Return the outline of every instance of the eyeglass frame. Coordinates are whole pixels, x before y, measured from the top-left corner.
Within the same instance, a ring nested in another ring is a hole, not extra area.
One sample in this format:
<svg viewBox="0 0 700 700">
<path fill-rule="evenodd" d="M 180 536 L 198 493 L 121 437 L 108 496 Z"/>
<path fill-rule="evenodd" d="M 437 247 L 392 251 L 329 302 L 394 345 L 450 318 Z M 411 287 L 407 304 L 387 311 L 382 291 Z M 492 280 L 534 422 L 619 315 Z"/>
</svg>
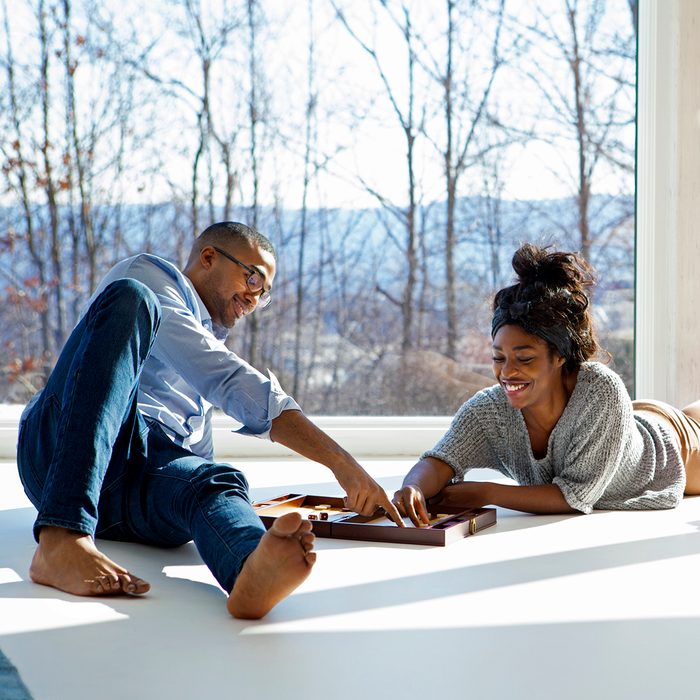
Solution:
<svg viewBox="0 0 700 700">
<path fill-rule="evenodd" d="M 246 279 L 246 284 L 249 290 L 254 293 L 259 293 L 258 304 L 258 308 L 262 309 L 268 307 L 272 300 L 270 289 L 266 290 L 264 287 L 265 275 L 256 268 L 249 266 L 223 250 L 215 246 L 210 246 L 217 252 L 246 270 L 250 274 Z M 259 290 L 254 290 L 249 281 L 253 275 L 257 275 L 261 278 L 263 283 Z"/>
</svg>

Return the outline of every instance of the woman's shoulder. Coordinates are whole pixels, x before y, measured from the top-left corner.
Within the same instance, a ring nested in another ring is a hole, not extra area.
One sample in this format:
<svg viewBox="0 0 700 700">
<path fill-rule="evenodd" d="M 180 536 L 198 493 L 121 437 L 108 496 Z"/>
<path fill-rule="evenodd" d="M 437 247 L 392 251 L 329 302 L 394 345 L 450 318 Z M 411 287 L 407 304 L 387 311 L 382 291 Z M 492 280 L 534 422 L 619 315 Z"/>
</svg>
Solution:
<svg viewBox="0 0 700 700">
<path fill-rule="evenodd" d="M 507 404 L 507 400 L 504 392 L 500 384 L 495 384 L 478 391 L 466 402 L 481 406 Z"/>
<path fill-rule="evenodd" d="M 606 365 L 597 361 L 587 361 L 582 363 L 579 372 L 579 378 L 583 377 L 585 381 L 607 383 L 605 382 L 621 383 L 622 379 L 616 372 Z"/>
<path fill-rule="evenodd" d="M 477 392 L 464 402 L 457 411 L 456 416 L 461 416 L 490 415 L 501 412 L 508 409 L 509 404 L 502 388 L 499 384 L 484 388 Z"/>
<path fill-rule="evenodd" d="M 593 394 L 600 399 L 607 397 L 611 402 L 621 398 L 629 399 L 623 380 L 616 372 L 600 362 L 590 361 L 582 363 L 579 369 L 576 387 L 578 395 L 587 399 Z"/>
<path fill-rule="evenodd" d="M 495 385 L 478 391 L 461 405 L 453 417 L 450 427 L 447 432 L 444 439 L 448 441 L 457 439 L 461 445 L 466 439 L 472 446 L 477 445 L 490 444 L 495 453 L 508 442 L 524 425 L 521 419 L 518 423 L 518 413 L 510 405 L 501 386 Z"/>
</svg>

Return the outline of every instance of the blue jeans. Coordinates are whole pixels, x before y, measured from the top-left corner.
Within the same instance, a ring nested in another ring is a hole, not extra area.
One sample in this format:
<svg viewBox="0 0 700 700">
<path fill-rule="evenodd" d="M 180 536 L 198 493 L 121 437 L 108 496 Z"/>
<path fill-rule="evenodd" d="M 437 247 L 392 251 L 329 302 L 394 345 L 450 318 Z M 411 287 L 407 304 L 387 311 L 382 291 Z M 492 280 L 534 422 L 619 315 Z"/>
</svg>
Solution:
<svg viewBox="0 0 700 700">
<path fill-rule="evenodd" d="M 166 547 L 179 546 L 193 539 L 201 556 L 222 587 L 229 593 L 245 560 L 260 541 L 265 528 L 251 507 L 245 475 L 229 465 L 208 461 L 173 443 L 155 421 L 145 420 L 137 408 L 138 378 L 158 333 L 161 310 L 155 295 L 139 281 L 124 279 L 111 283 L 97 298 L 71 334 L 46 385 L 21 424 L 18 447 L 18 469 L 26 493 L 39 512 L 33 529 L 36 540 L 43 526 L 57 526 L 103 538 L 139 542 Z"/>
</svg>

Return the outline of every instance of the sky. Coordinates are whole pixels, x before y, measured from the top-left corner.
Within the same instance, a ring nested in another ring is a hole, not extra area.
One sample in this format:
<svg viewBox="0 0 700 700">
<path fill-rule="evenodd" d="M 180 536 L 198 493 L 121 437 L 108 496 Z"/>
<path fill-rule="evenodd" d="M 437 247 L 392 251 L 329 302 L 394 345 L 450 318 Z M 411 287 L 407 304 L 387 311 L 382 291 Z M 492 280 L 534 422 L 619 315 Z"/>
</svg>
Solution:
<svg viewBox="0 0 700 700">
<path fill-rule="evenodd" d="M 256 60 L 266 76 L 264 90 L 272 110 L 266 129 L 276 130 L 283 147 L 269 150 L 260 165 L 263 204 L 280 197 L 291 207 L 302 202 L 304 135 L 303 115 L 307 98 L 308 28 L 311 21 L 315 29 L 316 151 L 324 166 L 308 193 L 310 206 L 374 206 L 378 199 L 367 190 L 379 193 L 384 199 L 402 206 L 407 202 L 406 139 L 371 58 L 336 20 L 330 0 L 308 2 L 271 0 L 261 4 L 270 23 L 259 33 Z M 499 169 L 503 197 L 511 199 L 548 199 L 571 195 L 577 166 L 576 145 L 563 125 L 547 125 L 546 109 L 536 83 L 527 78 L 521 40 L 508 35 L 501 41 L 510 63 L 500 70 L 494 87 L 505 122 L 520 129 L 546 128 L 550 138 L 512 144 L 501 151 Z M 158 201 L 172 196 L 173 191 L 186 192 L 190 184 L 192 155 L 196 144 L 195 99 L 181 89 L 174 98 L 144 99 L 143 113 L 133 126 L 134 135 L 124 156 L 132 175 L 119 184 L 128 201 Z M 142 65 L 199 92 L 201 81 L 191 42 L 178 31 L 181 16 L 175 1 L 105 0 L 96 12 L 102 18 L 112 17 L 125 50 L 137 56 L 150 44 L 149 59 Z M 230 0 L 201 1 L 203 22 L 208 31 L 226 21 L 244 23 L 234 45 L 228 46 L 212 76 L 212 103 L 219 132 L 232 134 L 247 117 L 246 94 L 231 88 L 248 69 L 244 17 Z M 395 25 L 370 1 L 338 2 L 347 9 L 348 22 L 366 44 L 375 50 L 401 112 L 407 114 L 405 42 Z M 444 140 L 436 87 L 423 73 L 417 79 L 416 117 L 424 119 L 432 140 L 417 137 L 416 170 L 425 202 L 444 197 L 443 162 L 438 147 Z M 413 2 L 412 23 L 421 30 L 422 53 L 442 62 L 442 2 Z M 506 0 L 506 14 L 511 25 L 534 23 L 534 6 L 547 16 L 555 33 L 563 37 L 566 31 L 558 12 L 563 2 L 544 0 L 535 4 L 521 0 Z M 109 99 L 105 77 L 80 65 L 76 77 L 83 99 L 81 119 L 89 122 L 91 111 Z M 33 20 L 29 0 L 12 0 L 9 5 L 15 52 L 35 52 L 32 42 Z M 479 28 L 461 37 L 456 62 L 469 62 L 487 54 L 490 39 Z M 633 192 L 633 176 L 600 165 L 596 182 L 597 192 Z M 629 20 L 624 0 L 607 1 L 607 25 L 598 29 L 598 35 Z M 538 57 L 542 69 L 568 90 L 569 77 L 545 50 Z M 472 179 L 465 179 L 463 194 L 479 193 L 484 176 L 476 170 Z M 248 144 L 239 137 L 237 155 L 244 169 L 247 165 Z M 633 124 L 620 133 L 628 149 L 634 145 Z M 465 65 L 478 92 L 480 70 L 473 65 Z M 80 25 L 83 4 L 74 1 L 76 20 Z M 249 198 L 251 189 L 244 176 L 241 196 Z"/>
</svg>

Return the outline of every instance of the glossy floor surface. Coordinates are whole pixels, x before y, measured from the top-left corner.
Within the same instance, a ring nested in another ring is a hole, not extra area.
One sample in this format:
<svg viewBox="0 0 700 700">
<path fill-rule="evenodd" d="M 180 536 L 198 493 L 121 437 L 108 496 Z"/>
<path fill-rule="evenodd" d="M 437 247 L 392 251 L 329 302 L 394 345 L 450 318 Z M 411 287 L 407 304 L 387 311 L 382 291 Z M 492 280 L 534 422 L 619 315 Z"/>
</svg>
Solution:
<svg viewBox="0 0 700 700">
<path fill-rule="evenodd" d="M 700 498 L 687 499 L 674 512 L 599 512 L 589 516 L 530 516 L 499 509 L 497 526 L 445 548 L 317 539 L 318 561 L 310 578 L 262 621 L 242 622 L 229 618 L 224 596 L 190 544 L 172 551 L 104 541 L 99 544 L 109 556 L 152 583 L 152 592 L 143 599 L 83 599 L 30 583 L 26 572 L 35 546 L 30 533 L 35 511 L 23 495 L 13 463 L 0 463 L 0 648 L 15 665 L 36 700 L 138 700 L 145 698 L 330 699 L 371 697 L 452 698 L 700 698 L 698 641 L 700 637 Z M 253 499 L 260 500 L 291 492 L 339 496 L 339 489 L 321 466 L 294 460 L 239 462 L 250 480 Z M 409 460 L 364 461 L 366 467 L 390 493 L 410 466 Z"/>
</svg>

